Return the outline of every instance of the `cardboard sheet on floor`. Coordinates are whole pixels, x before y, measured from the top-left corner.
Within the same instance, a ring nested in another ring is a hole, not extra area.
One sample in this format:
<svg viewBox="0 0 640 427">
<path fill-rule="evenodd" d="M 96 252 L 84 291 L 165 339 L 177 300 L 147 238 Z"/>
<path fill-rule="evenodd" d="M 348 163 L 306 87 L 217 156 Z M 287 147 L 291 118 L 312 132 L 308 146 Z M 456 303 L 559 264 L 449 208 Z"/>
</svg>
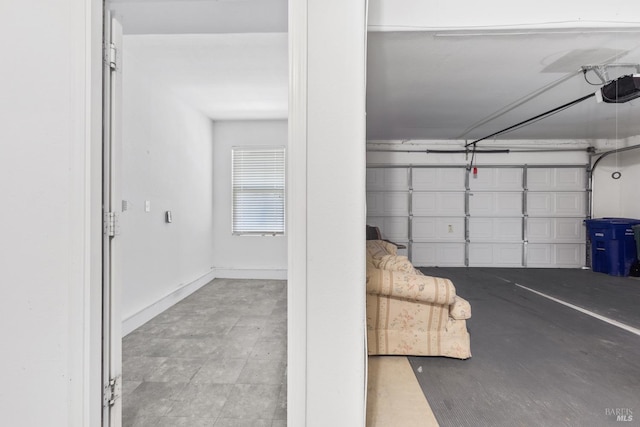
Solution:
<svg viewBox="0 0 640 427">
<path fill-rule="evenodd" d="M 398 426 L 409 427 L 425 427 L 438 426 L 436 419 L 421 389 L 406 357 L 402 356 L 369 356 L 368 374 L 367 427 L 394 427 Z"/>
</svg>

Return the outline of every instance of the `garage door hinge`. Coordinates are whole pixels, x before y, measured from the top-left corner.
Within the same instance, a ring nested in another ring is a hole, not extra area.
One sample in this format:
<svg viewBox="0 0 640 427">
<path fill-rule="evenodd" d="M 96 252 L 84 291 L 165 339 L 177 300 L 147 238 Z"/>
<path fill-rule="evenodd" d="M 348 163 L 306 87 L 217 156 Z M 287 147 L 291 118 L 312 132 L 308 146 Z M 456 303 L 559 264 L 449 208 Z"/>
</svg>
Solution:
<svg viewBox="0 0 640 427">
<path fill-rule="evenodd" d="M 106 212 L 104 216 L 104 234 L 110 237 L 113 237 L 119 234 L 118 216 L 116 212 Z"/>
<path fill-rule="evenodd" d="M 109 65 L 110 69 L 115 70 L 116 70 L 117 66 L 117 49 L 115 44 L 110 42 L 108 50 L 108 57 Z"/>
<path fill-rule="evenodd" d="M 121 377 L 117 377 L 115 378 L 111 378 L 104 388 L 104 394 L 103 405 L 106 407 L 111 407 L 115 405 L 117 399 L 121 398 Z"/>
</svg>

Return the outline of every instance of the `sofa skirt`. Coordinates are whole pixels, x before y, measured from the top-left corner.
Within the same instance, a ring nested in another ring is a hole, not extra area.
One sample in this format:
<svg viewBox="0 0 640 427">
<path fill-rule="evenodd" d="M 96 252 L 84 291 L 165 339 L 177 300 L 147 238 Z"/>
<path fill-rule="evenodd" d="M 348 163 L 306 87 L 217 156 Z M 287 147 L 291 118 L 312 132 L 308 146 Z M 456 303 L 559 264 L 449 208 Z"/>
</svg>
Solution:
<svg viewBox="0 0 640 427">
<path fill-rule="evenodd" d="M 470 345 L 470 337 L 467 331 L 465 320 L 449 317 L 449 306 L 410 301 L 377 295 L 367 294 L 367 327 L 368 349 L 369 355 L 404 355 L 427 356 L 442 356 L 463 359 L 471 358 Z"/>
</svg>

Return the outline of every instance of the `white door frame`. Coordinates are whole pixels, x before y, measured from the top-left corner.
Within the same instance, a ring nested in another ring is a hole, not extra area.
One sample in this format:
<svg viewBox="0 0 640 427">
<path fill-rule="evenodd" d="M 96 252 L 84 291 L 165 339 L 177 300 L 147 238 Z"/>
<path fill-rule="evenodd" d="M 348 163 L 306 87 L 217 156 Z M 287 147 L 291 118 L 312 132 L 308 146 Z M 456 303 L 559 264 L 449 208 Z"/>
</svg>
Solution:
<svg viewBox="0 0 640 427">
<path fill-rule="evenodd" d="M 306 158 L 306 81 L 306 1 L 295 1 L 289 0 L 289 47 L 290 75 L 289 140 L 296 140 L 300 142 L 288 157 L 295 159 Z M 289 299 L 294 304 L 289 304 L 288 321 L 288 371 L 297 373 L 304 372 L 306 368 L 306 304 L 298 302 L 306 300 L 306 287 L 295 288 L 289 287 Z M 306 236 L 306 204 L 300 200 L 300 191 L 291 192 L 293 188 L 306 188 L 306 164 L 296 161 L 289 161 L 287 174 L 288 202 L 288 231 L 289 245 L 293 244 L 291 236 Z M 288 392 L 288 419 L 293 420 L 306 420 L 306 375 L 289 375 Z M 289 279 L 306 284 L 306 252 L 298 239 L 297 244 L 289 248 Z M 106 29 L 103 20 L 98 21 L 94 17 L 88 37 L 99 28 L 101 35 Z M 94 302 L 90 308 L 91 312 L 102 311 L 102 302 L 98 305 Z M 95 93 L 92 100 L 95 104 L 102 104 L 101 93 Z M 109 378 L 110 368 L 105 368 L 101 383 Z M 101 256 L 107 249 L 105 245 L 99 248 Z M 105 8 L 106 0 L 93 0 L 101 4 Z M 100 390 L 102 403 L 104 396 L 104 385 Z M 100 160 L 100 171 L 104 170 L 104 163 Z M 97 246 L 92 246 L 88 251 L 97 251 Z M 93 132 L 101 132 L 102 122 L 99 127 Z M 101 73 L 109 71 L 105 66 Z M 106 271 L 103 280 L 109 275 Z M 103 181 L 101 172 L 99 181 Z M 121 398 L 119 403 L 121 412 Z M 296 424 L 290 421 L 289 425 Z"/>
<path fill-rule="evenodd" d="M 306 375 L 307 353 L 307 291 L 306 287 L 307 279 L 307 205 L 305 196 L 307 184 L 307 39 L 307 1 L 288 0 L 289 23 L 288 25 L 289 88 L 287 179 L 287 206 L 288 296 L 288 317 L 287 333 L 288 337 L 287 358 L 288 362 L 287 389 L 287 425 L 306 425 L 307 401 L 307 379 Z M 298 283 L 304 286 L 291 286 Z"/>
<path fill-rule="evenodd" d="M 122 419 L 122 345 L 121 288 L 122 282 L 119 274 L 120 256 L 119 232 L 117 223 L 120 210 L 121 145 L 122 55 L 122 26 L 105 8 L 103 25 L 104 33 L 103 100 L 103 127 L 102 202 L 104 223 L 102 253 L 103 260 L 102 303 L 102 420 L 103 427 L 120 427 Z"/>
</svg>

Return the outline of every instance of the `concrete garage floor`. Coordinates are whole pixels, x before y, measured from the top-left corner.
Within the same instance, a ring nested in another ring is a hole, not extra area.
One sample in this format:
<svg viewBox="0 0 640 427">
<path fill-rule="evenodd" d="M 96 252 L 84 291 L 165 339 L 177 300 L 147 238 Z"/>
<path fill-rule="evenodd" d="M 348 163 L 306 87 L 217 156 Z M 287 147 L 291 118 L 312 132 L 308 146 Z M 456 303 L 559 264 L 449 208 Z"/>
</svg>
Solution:
<svg viewBox="0 0 640 427">
<path fill-rule="evenodd" d="M 472 306 L 472 317 L 468 322 L 473 357 L 465 361 L 436 357 L 409 357 L 412 367 L 438 421 L 441 426 L 581 426 L 640 425 L 640 337 L 632 332 L 640 328 L 640 283 L 637 279 L 614 277 L 585 270 L 555 269 L 420 268 L 426 274 L 450 278 L 461 296 L 469 300 Z M 631 332 L 610 324 L 532 292 L 516 285 L 521 285 L 627 325 Z"/>
</svg>

